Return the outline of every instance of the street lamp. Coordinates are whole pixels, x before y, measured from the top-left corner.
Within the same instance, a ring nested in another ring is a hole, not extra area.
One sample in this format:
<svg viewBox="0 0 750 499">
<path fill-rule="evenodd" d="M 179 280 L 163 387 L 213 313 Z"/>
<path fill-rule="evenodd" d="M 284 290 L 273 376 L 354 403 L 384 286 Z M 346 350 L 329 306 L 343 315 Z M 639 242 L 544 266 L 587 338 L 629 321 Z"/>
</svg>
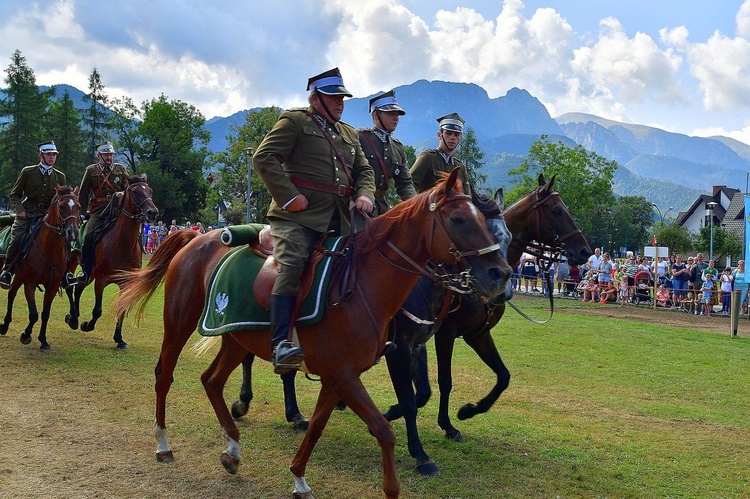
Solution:
<svg viewBox="0 0 750 499">
<path fill-rule="evenodd" d="M 713 261 L 713 254 L 714 232 L 714 220 L 713 222 L 714 214 L 714 208 L 719 204 L 713 201 L 705 204 L 710 211 L 710 244 L 709 259 Z"/>
<path fill-rule="evenodd" d="M 673 207 L 670 206 L 664 213 L 664 219 L 669 220 L 667 219 L 667 215 L 672 209 L 673 211 Z"/>
<path fill-rule="evenodd" d="M 252 156 L 255 150 L 253 147 L 247 147 L 245 148 L 247 163 L 247 200 L 246 222 L 247 224 L 251 223 L 251 214 L 252 180 Z"/>
<path fill-rule="evenodd" d="M 674 207 L 669 207 L 663 215 L 661 211 L 656 203 L 652 202 L 652 206 L 656 209 L 659 214 L 660 218 L 661 225 L 663 226 L 664 224 L 664 219 L 667 213 L 668 214 L 673 208 Z"/>
</svg>

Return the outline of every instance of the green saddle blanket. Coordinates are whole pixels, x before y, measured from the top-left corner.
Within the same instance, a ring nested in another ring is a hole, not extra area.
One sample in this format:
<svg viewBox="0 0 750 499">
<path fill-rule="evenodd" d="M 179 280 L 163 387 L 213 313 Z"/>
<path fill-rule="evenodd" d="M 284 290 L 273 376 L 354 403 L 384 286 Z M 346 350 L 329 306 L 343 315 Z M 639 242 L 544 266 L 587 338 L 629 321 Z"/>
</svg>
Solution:
<svg viewBox="0 0 750 499">
<path fill-rule="evenodd" d="M 270 312 L 261 307 L 254 298 L 252 289 L 254 280 L 265 260 L 244 246 L 239 246 L 229 251 L 220 261 L 214 270 L 209 281 L 204 309 L 198 324 L 198 332 L 204 336 L 217 336 L 234 331 L 265 330 L 270 327 Z M 313 325 L 321 320 L 325 311 L 333 260 L 332 256 L 326 256 L 317 264 L 311 290 L 302 304 L 296 324 L 301 326 Z M 325 239 L 325 246 L 327 250 L 338 251 L 342 248 L 344 239 L 339 237 Z"/>
<path fill-rule="evenodd" d="M 5 257 L 10 240 L 11 230 L 10 232 L 11 227 L 6 227 L 0 231 L 0 257 Z"/>
</svg>

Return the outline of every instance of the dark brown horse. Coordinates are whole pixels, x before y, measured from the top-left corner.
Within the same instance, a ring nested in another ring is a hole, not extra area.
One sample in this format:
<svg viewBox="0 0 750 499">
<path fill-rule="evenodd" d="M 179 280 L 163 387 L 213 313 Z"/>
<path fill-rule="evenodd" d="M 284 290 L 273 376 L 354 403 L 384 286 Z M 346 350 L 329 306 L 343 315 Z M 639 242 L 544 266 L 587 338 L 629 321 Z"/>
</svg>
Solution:
<svg viewBox="0 0 750 499">
<path fill-rule="evenodd" d="M 485 227 L 483 218 L 463 192 L 457 179 L 458 169 L 435 188 L 399 205 L 371 222 L 367 228 L 355 236 L 352 258 L 356 283 L 350 299 L 327 309 L 320 324 L 298 328 L 300 343 L 306 353 L 306 368 L 321 379 L 321 389 L 310 425 L 290 468 L 294 476 L 296 494 L 310 494 L 304 476 L 308 460 L 337 402 L 342 399 L 366 424 L 380 444 L 384 471 L 382 487 L 386 497 L 398 497 L 399 486 L 395 470 L 394 436 L 390 426 L 372 401 L 359 377 L 377 361 L 387 340 L 387 324 L 406 297 L 428 259 L 472 269 L 475 284 L 484 295 L 493 296 L 505 289 L 511 270 L 499 253 Z M 218 230 L 201 236 L 167 237 L 145 269 L 131 274 L 117 301 L 118 309 L 123 312 L 140 300 L 148 298 L 164 277 L 165 285 L 164 323 L 165 331 L 161 356 L 156 369 L 158 459 L 172 459 L 166 437 L 165 402 L 177 357 L 197 324 L 205 297 L 209 276 L 227 249 L 220 243 Z M 242 331 L 223 335 L 220 352 L 201 379 L 229 443 L 220 460 L 230 473 L 236 472 L 240 457 L 239 434 L 222 395 L 225 380 L 249 352 L 269 361 L 271 356 L 269 331 Z"/>
<path fill-rule="evenodd" d="M 152 199 L 153 192 L 147 182 L 147 176 L 131 176 L 123 193 L 114 197 L 110 202 L 111 224 L 95 247 L 93 271 L 88 283 L 79 282 L 75 287 L 66 290 L 71 309 L 64 319 L 71 329 L 77 329 L 79 320 L 81 295 L 89 283 L 94 282 L 95 301 L 91 321 L 85 321 L 80 324 L 81 330 L 87 332 L 93 331 L 97 321 L 102 316 L 102 301 L 104 288 L 112 283 L 120 284 L 115 282 L 115 277 L 119 272 L 140 269 L 142 265 L 141 224 L 147 220 L 153 221 L 159 213 Z M 120 350 L 128 347 L 122 336 L 123 315 L 118 315 L 113 339 Z M 81 254 L 76 252 L 71 260 L 70 270 L 74 272 Z"/>
<path fill-rule="evenodd" d="M 41 350 L 49 350 L 50 346 L 46 339 L 46 331 L 52 303 L 60 287 L 61 281 L 67 270 L 69 252 L 78 235 L 80 208 L 77 188 L 73 190 L 69 186 L 58 187 L 54 196 L 24 260 L 17 270 L 8 294 L 7 310 L 3 322 L 0 326 L 0 335 L 5 335 L 12 320 L 13 303 L 20 287 L 24 285 L 24 291 L 29 310 L 29 322 L 21 336 L 21 343 L 30 344 L 33 327 L 39 318 L 35 297 L 36 286 L 44 286 L 44 294 L 39 338 Z"/>
</svg>

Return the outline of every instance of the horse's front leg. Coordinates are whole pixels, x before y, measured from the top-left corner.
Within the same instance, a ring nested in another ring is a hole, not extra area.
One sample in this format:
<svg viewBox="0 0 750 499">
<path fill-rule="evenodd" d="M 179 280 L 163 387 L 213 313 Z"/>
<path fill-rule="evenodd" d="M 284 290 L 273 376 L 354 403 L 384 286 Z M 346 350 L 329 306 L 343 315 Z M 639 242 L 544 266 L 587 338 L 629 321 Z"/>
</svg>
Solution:
<svg viewBox="0 0 750 499">
<path fill-rule="evenodd" d="M 306 431 L 309 426 L 309 420 L 301 414 L 297 403 L 295 381 L 297 371 L 293 370 L 280 376 L 282 380 L 283 386 L 285 406 L 285 414 L 287 421 L 293 423 L 293 429 L 300 431 Z"/>
<path fill-rule="evenodd" d="M 28 283 L 24 285 L 24 293 L 29 311 L 28 316 L 29 323 L 21 335 L 20 340 L 22 344 L 26 345 L 30 343 L 34 325 L 38 322 L 39 316 L 35 300 L 35 285 Z"/>
<path fill-rule="evenodd" d="M 86 332 L 90 332 L 95 329 L 96 323 L 102 314 L 103 290 L 107 283 L 104 279 L 97 279 L 94 286 L 95 292 L 95 302 L 94 307 L 92 310 L 92 316 L 91 320 L 82 322 L 80 326 L 82 331 Z"/>
<path fill-rule="evenodd" d="M 44 351 L 49 350 L 51 347 L 46 339 L 46 331 L 50 315 L 52 303 L 53 303 L 58 287 L 53 285 L 51 285 L 45 288 L 45 292 L 43 298 L 43 306 L 41 316 L 41 321 L 40 330 L 38 338 L 41 344 L 40 349 Z"/>
<path fill-rule="evenodd" d="M 404 419 L 407 431 L 407 442 L 410 455 L 417 461 L 417 469 L 421 475 L 432 476 L 439 475 L 439 470 L 436 464 L 425 451 L 419 437 L 416 421 L 417 415 L 417 409 L 414 391 L 412 387 L 411 366 L 412 353 L 409 344 L 404 341 L 399 342 L 397 337 L 398 346 L 395 350 L 391 350 L 386 356 L 388 369 Z"/>
<path fill-rule="evenodd" d="M 117 317 L 117 320 L 113 337 L 113 339 L 116 344 L 116 349 L 128 349 L 128 344 L 123 340 L 122 335 L 122 328 L 124 317 L 124 313 Z"/>
<path fill-rule="evenodd" d="M 12 313 L 14 301 L 17 295 L 18 290 L 20 286 L 14 281 L 11 287 L 8 292 L 7 299 L 6 314 L 2 324 L 0 324 L 0 335 L 5 335 L 9 328 L 9 326 L 12 321 Z"/>
<path fill-rule="evenodd" d="M 425 406 L 431 396 L 431 388 L 429 380 L 427 354 L 426 344 L 420 344 L 412 348 L 411 370 L 412 380 L 416 393 L 416 404 L 418 409 Z"/>
<path fill-rule="evenodd" d="M 80 312 L 79 306 L 81 293 L 83 288 L 83 284 L 76 284 L 76 286 L 70 287 L 65 290 L 69 303 L 69 311 L 65 317 L 65 321 L 71 329 L 75 330 L 78 329 Z"/>
<path fill-rule="evenodd" d="M 446 438 L 459 442 L 463 442 L 464 440 L 460 432 L 452 425 L 449 414 L 449 407 L 450 393 L 452 390 L 452 357 L 455 340 L 455 337 L 447 330 L 443 329 L 438 331 L 435 337 L 436 352 L 439 394 L 439 404 L 438 423 L 445 433 Z"/>
<path fill-rule="evenodd" d="M 461 407 L 458 412 L 458 416 L 459 420 L 464 420 L 479 414 L 487 412 L 497 400 L 502 393 L 509 385 L 511 376 L 509 371 L 503 362 L 498 352 L 490 331 L 487 330 L 480 334 L 469 338 L 465 341 L 491 369 L 497 375 L 496 383 L 488 395 L 481 399 L 476 405 L 468 403 Z"/>
<path fill-rule="evenodd" d="M 225 469 L 233 475 L 237 472 L 241 454 L 239 443 L 239 431 L 234 422 L 223 396 L 223 389 L 229 376 L 245 357 L 247 352 L 228 334 L 224 334 L 222 338 L 221 347 L 213 362 L 201 377 L 206 393 L 213 407 L 222 428 L 222 434 L 228 442 L 227 448 L 222 454 L 220 460 Z"/>
</svg>

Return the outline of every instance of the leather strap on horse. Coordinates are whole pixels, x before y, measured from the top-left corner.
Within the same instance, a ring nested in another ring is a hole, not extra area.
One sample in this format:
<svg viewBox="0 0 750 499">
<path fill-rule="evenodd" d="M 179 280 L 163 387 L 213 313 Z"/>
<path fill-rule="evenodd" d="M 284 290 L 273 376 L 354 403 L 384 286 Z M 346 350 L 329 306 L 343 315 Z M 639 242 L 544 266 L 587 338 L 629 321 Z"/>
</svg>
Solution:
<svg viewBox="0 0 750 499">
<path fill-rule="evenodd" d="M 546 320 L 542 321 L 532 318 L 523 312 L 510 301 L 506 301 L 516 312 L 524 318 L 536 324 L 545 324 L 550 321 L 553 315 L 554 311 L 553 291 L 551 279 L 549 272 L 548 273 L 549 266 L 552 262 L 550 261 L 547 265 L 545 269 L 545 277 L 547 286 L 550 304 L 550 315 Z"/>
<path fill-rule="evenodd" d="M 361 135 L 364 137 L 372 149 L 376 157 L 381 168 L 383 179 L 383 187 L 382 191 L 384 195 L 387 190 L 389 186 L 389 179 L 386 166 L 382 157 L 375 147 L 375 146 L 368 134 L 364 131 Z M 377 198 L 377 191 L 376 196 Z"/>
<path fill-rule="evenodd" d="M 102 194 L 102 188 L 104 184 L 108 185 L 113 192 L 117 192 L 117 190 L 109 180 L 109 176 L 114 172 L 114 168 L 110 168 L 109 172 L 105 174 L 101 164 L 96 165 L 103 176 L 103 181 L 97 186 L 97 190 L 95 194 L 95 201 L 100 198 L 104 197 L 105 198 L 110 197 Z"/>
<path fill-rule="evenodd" d="M 330 136 L 323 126 L 320 124 L 313 114 L 308 111 L 306 111 L 307 114 L 318 127 L 328 141 L 330 145 L 335 152 L 346 174 L 350 184 L 353 187 L 355 184 L 351 170 L 351 168 L 348 164 Z"/>
</svg>

